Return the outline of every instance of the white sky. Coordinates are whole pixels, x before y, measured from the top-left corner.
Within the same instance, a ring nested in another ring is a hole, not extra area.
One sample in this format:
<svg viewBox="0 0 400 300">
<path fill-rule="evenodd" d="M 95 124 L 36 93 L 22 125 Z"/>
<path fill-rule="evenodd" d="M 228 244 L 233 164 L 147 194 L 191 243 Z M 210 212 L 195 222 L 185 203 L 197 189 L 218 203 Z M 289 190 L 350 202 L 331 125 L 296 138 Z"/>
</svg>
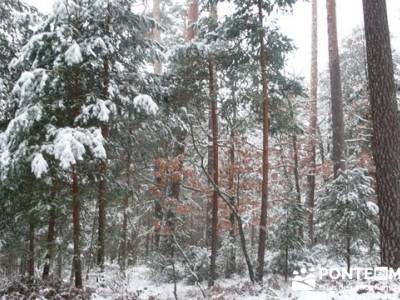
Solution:
<svg viewBox="0 0 400 300">
<path fill-rule="evenodd" d="M 279 22 L 284 33 L 293 40 L 298 49 L 290 55 L 287 71 L 308 78 L 310 70 L 311 41 L 311 37 L 310 33 L 311 29 L 311 3 L 301 0 L 294 6 L 293 13 L 281 16 Z M 362 27 L 363 23 L 362 0 L 336 0 L 337 8 L 338 32 L 339 41 L 351 34 L 352 30 L 356 27 Z M 319 18 L 318 22 L 319 30 L 319 66 L 320 70 L 327 68 L 328 62 L 327 30 L 326 21 L 326 0 L 318 0 L 318 10 Z M 392 38 L 392 47 L 400 52 L 400 0 L 387 0 L 389 23 Z M 47 12 L 51 11 L 54 0 L 24 0 L 37 7 L 42 11 Z"/>
<path fill-rule="evenodd" d="M 280 24 L 283 32 L 293 40 L 298 49 L 290 56 L 287 71 L 309 78 L 311 54 L 311 3 L 299 0 L 295 6 L 291 15 L 285 15 L 280 18 Z M 338 33 L 339 42 L 344 38 L 350 35 L 355 27 L 363 27 L 363 19 L 362 0 L 336 0 L 336 6 Z M 318 35 L 319 65 L 320 71 L 328 67 L 328 52 L 327 29 L 326 4 L 326 0 L 317 0 L 318 6 Z M 400 0 L 386 0 L 388 13 L 389 25 L 392 37 L 392 48 L 400 51 Z"/>
</svg>

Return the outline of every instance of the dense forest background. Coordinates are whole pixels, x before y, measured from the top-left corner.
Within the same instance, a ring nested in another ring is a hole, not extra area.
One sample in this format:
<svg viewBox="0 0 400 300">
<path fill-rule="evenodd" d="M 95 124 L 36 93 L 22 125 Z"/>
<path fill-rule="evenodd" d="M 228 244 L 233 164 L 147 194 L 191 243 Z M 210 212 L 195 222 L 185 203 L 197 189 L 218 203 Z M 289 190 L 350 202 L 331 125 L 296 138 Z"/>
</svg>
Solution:
<svg viewBox="0 0 400 300">
<path fill-rule="evenodd" d="M 326 7 L 318 7 L 316 0 L 309 2 L 312 17 L 309 21 L 312 54 L 309 87 L 304 78 L 286 72 L 287 57 L 297 46 L 281 32 L 274 17 L 277 12 L 290 12 L 297 0 L 234 0 L 229 2 L 229 11 L 219 18 L 217 2 L 154 0 L 150 9 L 142 10 L 144 4 L 130 0 L 55 0 L 53 13 L 44 15 L 22 1 L 2 0 L 0 6 L 0 290 L 18 279 L 30 287 L 62 279 L 63 284 L 77 288 L 74 292 L 86 299 L 83 293 L 91 283 L 103 287 L 113 275 L 113 286 L 126 279 L 139 266 L 145 266 L 157 282 L 173 283 L 176 300 L 178 281 L 195 286 L 201 297 L 207 298 L 215 285 L 224 278 L 240 278 L 270 286 L 272 277 L 287 283 L 295 271 L 319 265 L 356 266 L 400 267 L 400 120 L 398 115 L 400 56 L 391 48 L 385 1 L 363 0 L 365 28 L 358 28 L 342 41 L 338 41 L 335 0 L 326 0 Z M 318 64 L 318 25 L 321 21 L 328 24 L 329 67 Z M 327 9 L 327 20 L 318 19 L 318 9 Z M 18 292 L 28 297 L 28 291 L 17 287 Z M 139 295 L 130 294 L 127 299 L 138 299 Z"/>
</svg>

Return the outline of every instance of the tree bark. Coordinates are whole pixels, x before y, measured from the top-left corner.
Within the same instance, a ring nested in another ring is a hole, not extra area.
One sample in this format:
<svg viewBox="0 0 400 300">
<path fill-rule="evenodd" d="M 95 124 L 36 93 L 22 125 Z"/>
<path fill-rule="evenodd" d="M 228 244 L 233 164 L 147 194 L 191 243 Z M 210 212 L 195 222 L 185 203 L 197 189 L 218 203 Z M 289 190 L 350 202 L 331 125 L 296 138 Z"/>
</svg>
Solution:
<svg viewBox="0 0 400 300">
<path fill-rule="evenodd" d="M 213 147 L 212 128 L 213 124 L 212 117 L 212 106 L 210 102 L 209 107 L 209 116 L 208 120 L 209 124 L 208 129 L 209 127 L 208 134 L 208 163 L 207 167 L 208 173 L 210 176 L 210 178 L 212 178 L 213 170 Z M 212 227 L 212 203 L 213 195 L 210 191 L 210 195 L 207 197 L 206 214 L 206 247 L 209 247 L 211 245 Z M 211 192 L 212 189 L 212 183 L 208 179 L 208 184 Z"/>
<path fill-rule="evenodd" d="M 162 42 L 161 41 L 161 37 L 159 25 L 161 21 L 161 17 L 160 0 L 153 0 L 153 7 L 152 14 L 154 19 L 157 23 L 153 29 L 153 39 L 158 43 Z M 159 59 L 155 59 L 153 63 L 154 73 L 159 74 L 161 74 L 162 70 L 162 64 L 160 60 Z"/>
<path fill-rule="evenodd" d="M 52 204 L 49 211 L 48 222 L 48 227 L 47 246 L 47 250 L 46 259 L 43 271 L 42 278 L 44 280 L 48 279 L 49 275 L 50 275 L 50 271 L 54 257 L 54 250 L 55 232 L 56 214 L 56 210 L 54 204 Z M 52 194 L 55 195 L 55 193 Z"/>
<path fill-rule="evenodd" d="M 98 197 L 98 211 L 99 215 L 98 224 L 98 236 L 97 259 L 97 264 L 100 268 L 100 272 L 104 272 L 105 248 L 105 241 L 106 219 L 106 186 L 107 164 L 106 159 L 101 159 L 99 163 L 99 167 L 100 177 L 98 190 L 99 192 Z M 109 96 L 110 70 L 110 59 L 109 54 L 106 54 L 104 58 L 103 64 L 102 85 L 102 97 L 107 100 Z M 109 2 L 108 4 L 106 13 L 106 17 L 104 25 L 104 31 L 105 35 L 109 35 L 110 31 L 111 21 L 111 7 Z M 101 129 L 103 138 L 106 139 L 108 136 L 108 129 L 106 124 L 102 124 Z"/>
<path fill-rule="evenodd" d="M 72 170 L 72 188 L 73 222 L 73 241 L 74 245 L 73 254 L 73 266 L 75 278 L 75 288 L 83 288 L 82 277 L 82 272 L 80 252 L 80 205 L 78 183 L 78 177 L 76 167 L 75 165 Z"/>
<path fill-rule="evenodd" d="M 199 15 L 199 9 L 198 0 L 188 0 L 188 9 L 187 13 L 188 21 L 188 25 L 186 29 L 186 39 L 187 41 L 191 41 L 196 36 L 197 30 L 197 23 Z"/>
<path fill-rule="evenodd" d="M 156 186 L 161 195 L 155 201 L 155 209 L 154 214 L 155 212 L 154 237 L 155 249 L 158 250 L 160 245 L 161 231 L 161 226 L 163 219 L 163 207 L 162 202 L 163 198 L 162 175 L 158 174 L 161 170 L 160 161 L 156 161 L 155 164 L 155 176 Z"/>
<path fill-rule="evenodd" d="M 386 0 L 363 0 L 367 56 L 369 87 L 369 99 L 373 125 L 373 139 L 372 148 L 376 171 L 377 194 L 379 210 L 379 217 L 381 260 L 382 265 L 394 268 L 400 267 L 400 158 L 400 118 L 396 101 L 396 88 L 394 77 L 392 54 L 386 4 Z"/>
<path fill-rule="evenodd" d="M 28 247 L 29 252 L 28 257 L 28 276 L 32 279 L 34 278 L 35 272 L 35 229 L 34 222 L 31 220 L 29 223 L 29 249 Z"/>
<path fill-rule="evenodd" d="M 343 113 L 342 92 L 340 68 L 340 62 L 338 46 L 337 29 L 336 6 L 336 0 L 327 0 L 327 13 L 328 35 L 329 59 L 331 98 L 332 122 L 332 132 L 333 134 L 332 149 L 333 169 L 335 178 L 338 174 L 339 170 L 345 170 L 344 151 L 344 122 Z"/>
<path fill-rule="evenodd" d="M 128 211 L 129 207 L 130 185 L 130 156 L 128 153 L 127 168 L 127 176 L 126 180 L 128 191 L 125 196 L 123 205 L 124 207 L 123 213 L 122 244 L 122 251 L 121 270 L 124 271 L 126 270 L 127 261 L 128 245 Z"/>
<path fill-rule="evenodd" d="M 210 88 L 211 98 L 212 124 L 213 158 L 213 170 L 212 174 L 214 183 L 218 185 L 219 176 L 218 165 L 218 127 L 217 106 L 215 84 L 215 71 L 213 63 L 211 59 L 209 63 Z M 210 268 L 209 286 L 213 286 L 214 282 L 216 278 L 216 262 L 218 243 L 218 191 L 214 187 L 212 198 L 212 224 L 211 245 Z"/>
<path fill-rule="evenodd" d="M 311 58 L 311 78 L 310 91 L 309 112 L 310 116 L 309 133 L 308 157 L 309 167 L 307 178 L 308 187 L 307 202 L 309 211 L 308 220 L 308 235 L 311 247 L 314 243 L 314 220 L 315 192 L 316 158 L 317 132 L 317 105 L 318 83 L 318 13 L 317 0 L 312 0 L 312 40 L 311 47 L 312 51 Z"/>
<path fill-rule="evenodd" d="M 212 145 L 212 175 L 215 185 L 218 185 L 219 179 L 219 161 L 218 136 L 217 95 L 216 68 L 214 59 L 211 54 L 209 58 L 208 68 L 209 74 L 209 91 L 211 110 Z M 209 281 L 207 285 L 213 286 L 217 275 L 216 272 L 216 262 L 218 247 L 218 192 L 217 187 L 214 187 L 212 197 L 212 220 L 211 244 L 210 267 Z M 213 30 L 217 21 L 217 3 L 212 3 L 210 11 L 210 30 Z"/>
<path fill-rule="evenodd" d="M 229 217 L 230 223 L 229 238 L 230 236 L 230 246 L 227 265 L 226 272 L 226 278 L 230 278 L 232 274 L 236 271 L 236 257 L 235 244 L 236 240 L 235 227 L 235 216 L 233 212 L 231 212 Z M 228 188 L 231 195 L 235 195 L 235 191 L 234 180 L 235 174 L 234 170 L 235 166 L 235 137 L 234 130 L 232 127 L 230 137 L 229 160 L 229 169 Z M 232 196 L 231 201 L 232 206 L 236 206 L 235 200 Z"/>
<path fill-rule="evenodd" d="M 298 135 L 294 134 L 292 136 L 293 157 L 294 164 L 294 168 L 293 170 L 295 183 L 296 195 L 297 202 L 300 206 L 301 202 L 301 192 L 300 185 L 299 164 L 299 157 L 298 153 L 297 136 Z M 302 223 L 299 227 L 299 231 L 298 232 L 299 236 L 300 236 L 302 240 L 304 236 L 304 231 Z"/>
<path fill-rule="evenodd" d="M 259 234 L 259 238 L 257 262 L 256 282 L 257 281 L 262 283 L 264 270 L 264 263 L 266 243 L 267 233 L 267 220 L 268 198 L 268 185 L 269 155 L 268 151 L 269 139 L 269 97 L 268 92 L 267 69 L 267 51 L 264 40 L 265 36 L 263 29 L 263 21 L 262 0 L 258 0 L 258 13 L 259 25 L 261 29 L 259 34 L 260 44 L 260 65 L 262 89 L 263 109 L 263 137 L 262 166 L 262 185 L 261 208 Z"/>
</svg>

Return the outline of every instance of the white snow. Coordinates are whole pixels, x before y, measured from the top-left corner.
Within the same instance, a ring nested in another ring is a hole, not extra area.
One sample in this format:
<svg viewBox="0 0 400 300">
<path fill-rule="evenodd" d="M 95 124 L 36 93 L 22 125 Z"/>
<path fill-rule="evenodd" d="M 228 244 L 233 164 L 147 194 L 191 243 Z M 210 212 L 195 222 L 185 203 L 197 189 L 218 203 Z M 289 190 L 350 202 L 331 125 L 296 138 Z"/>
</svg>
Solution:
<svg viewBox="0 0 400 300">
<path fill-rule="evenodd" d="M 81 63 L 83 60 L 80 47 L 76 42 L 77 41 L 73 41 L 72 45 L 69 48 L 65 53 L 65 60 L 68 65 L 72 65 Z"/>
<path fill-rule="evenodd" d="M 236 276 L 230 279 L 219 278 L 212 289 L 208 289 L 206 281 L 201 284 L 207 295 L 207 299 L 252 300 L 366 300 L 391 300 L 398 299 L 400 287 L 398 283 L 394 282 L 389 285 L 385 282 L 380 283 L 356 282 L 349 282 L 347 286 L 340 282 L 332 282 L 318 286 L 315 290 L 305 291 L 293 291 L 291 287 L 291 282 L 285 283 L 282 278 L 277 275 L 269 275 L 263 286 L 256 284 L 251 284 L 246 277 Z M 111 265 L 107 265 L 104 274 L 96 273 L 89 274 L 89 280 L 86 284 L 97 291 L 92 295 L 91 300 L 121 299 L 129 299 L 146 300 L 150 299 L 165 300 L 175 300 L 173 293 L 174 289 L 174 283 L 162 283 L 154 281 L 154 275 L 148 267 L 140 265 L 129 268 L 124 277 L 118 270 L 118 266 Z M 204 299 L 199 289 L 196 285 L 190 285 L 182 282 L 177 282 L 177 291 L 178 299 L 192 300 Z"/>
<path fill-rule="evenodd" d="M 83 160 L 83 156 L 86 152 L 86 146 L 96 158 L 106 158 L 106 152 L 104 146 L 104 140 L 101 134 L 101 129 L 95 129 L 73 128 L 66 127 L 68 128 L 54 129 L 49 133 L 54 137 L 53 144 L 47 146 L 46 148 L 47 152 L 53 155 L 59 162 L 60 166 L 64 169 L 68 169 L 78 161 Z"/>
<path fill-rule="evenodd" d="M 48 165 L 46 161 L 41 153 L 35 153 L 33 159 L 31 163 L 31 169 L 36 178 L 39 178 L 48 171 Z"/>
<path fill-rule="evenodd" d="M 82 119 L 85 123 L 89 119 L 94 118 L 99 120 L 102 122 L 109 122 L 111 113 L 115 112 L 116 110 L 115 104 L 112 101 L 108 100 L 97 99 L 95 104 L 91 104 L 84 107 L 82 107 L 82 112 L 79 117 L 78 115 L 78 120 Z"/>
<path fill-rule="evenodd" d="M 133 99 L 134 107 L 139 111 L 141 111 L 149 115 L 155 115 L 158 111 L 158 106 L 154 101 L 149 95 L 141 94 L 140 94 Z"/>
</svg>

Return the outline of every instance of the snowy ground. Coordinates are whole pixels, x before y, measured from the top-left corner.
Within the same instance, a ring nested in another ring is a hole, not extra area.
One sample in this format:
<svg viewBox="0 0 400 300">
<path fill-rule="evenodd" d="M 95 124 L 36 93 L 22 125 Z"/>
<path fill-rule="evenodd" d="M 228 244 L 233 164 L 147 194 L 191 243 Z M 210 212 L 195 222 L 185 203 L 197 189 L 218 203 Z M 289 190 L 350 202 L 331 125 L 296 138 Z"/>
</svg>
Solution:
<svg viewBox="0 0 400 300">
<path fill-rule="evenodd" d="M 258 299 L 307 300 L 385 300 L 400 299 L 400 285 L 395 283 L 390 286 L 377 282 L 369 284 L 361 282 L 344 287 L 337 284 L 328 286 L 318 286 L 316 291 L 292 291 L 289 285 L 282 284 L 277 281 L 270 281 L 269 287 L 250 284 L 247 279 L 238 277 L 228 280 L 219 280 L 213 289 L 207 291 L 206 283 L 202 283 L 203 288 L 207 294 L 207 299 L 220 300 L 254 300 Z M 148 268 L 144 266 L 139 266 L 131 268 L 128 272 L 125 279 L 114 275 L 108 274 L 104 279 L 97 282 L 91 278 L 92 288 L 97 290 L 92 296 L 92 300 L 117 299 L 160 300 L 164 300 L 175 299 L 174 294 L 174 285 L 167 283 L 156 283 L 152 278 L 152 274 Z M 177 284 L 177 291 L 178 299 L 204 299 L 199 287 L 192 285 L 187 285 L 181 282 Z"/>
</svg>

